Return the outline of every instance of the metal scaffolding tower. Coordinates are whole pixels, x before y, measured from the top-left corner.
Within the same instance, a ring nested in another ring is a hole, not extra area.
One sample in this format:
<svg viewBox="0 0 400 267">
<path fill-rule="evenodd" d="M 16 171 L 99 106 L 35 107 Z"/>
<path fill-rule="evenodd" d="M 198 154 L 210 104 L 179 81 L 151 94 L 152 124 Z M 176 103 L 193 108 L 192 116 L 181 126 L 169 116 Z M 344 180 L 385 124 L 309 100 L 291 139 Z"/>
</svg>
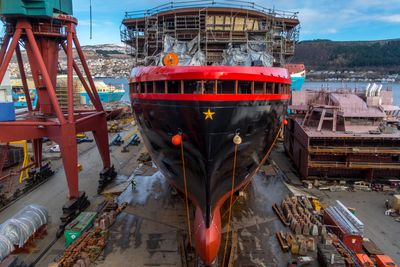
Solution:
<svg viewBox="0 0 400 267">
<path fill-rule="evenodd" d="M 208 1 L 172 2 L 151 9 L 131 12 L 126 12 L 121 33 L 121 40 L 128 45 L 130 54 L 134 57 L 136 65 L 150 65 L 155 64 L 155 57 L 163 51 L 163 39 L 168 35 L 178 40 L 188 42 L 199 36 L 200 47 L 206 56 L 207 65 L 217 65 L 221 63 L 223 50 L 231 46 L 235 47 L 245 44 L 265 45 L 266 49 L 274 58 L 274 65 L 283 66 L 294 54 L 295 43 L 298 39 L 299 31 L 299 21 L 296 12 L 290 12 L 267 9 L 254 3 L 243 1 Z"/>
</svg>

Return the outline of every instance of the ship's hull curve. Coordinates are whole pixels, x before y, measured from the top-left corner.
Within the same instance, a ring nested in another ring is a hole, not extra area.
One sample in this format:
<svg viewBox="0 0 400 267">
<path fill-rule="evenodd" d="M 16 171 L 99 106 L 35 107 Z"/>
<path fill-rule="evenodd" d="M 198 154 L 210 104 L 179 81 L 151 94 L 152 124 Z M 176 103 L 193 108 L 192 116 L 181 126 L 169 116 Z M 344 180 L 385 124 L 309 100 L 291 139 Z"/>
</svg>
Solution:
<svg viewBox="0 0 400 267">
<path fill-rule="evenodd" d="M 198 101 L 194 95 L 193 100 L 161 99 L 151 97 L 143 97 L 139 94 L 131 94 L 132 107 L 145 144 L 153 160 L 161 171 L 171 183 L 184 193 L 184 182 L 181 146 L 172 144 L 172 137 L 181 132 L 183 139 L 183 152 L 185 163 L 185 169 L 189 198 L 197 208 L 195 224 L 204 224 L 196 237 L 206 250 L 201 253 L 207 255 L 207 261 L 211 260 L 214 254 L 207 252 L 207 244 L 212 244 L 212 248 L 218 246 L 221 238 L 217 236 L 221 229 L 208 229 L 220 225 L 220 218 L 212 218 L 214 214 L 219 214 L 219 210 L 224 201 L 229 197 L 232 184 L 233 164 L 236 159 L 235 180 L 235 190 L 239 189 L 250 177 L 260 165 L 278 133 L 287 108 L 288 98 L 259 97 L 253 100 L 217 101 L 211 99 Z M 234 154 L 235 146 L 233 138 L 237 132 L 242 139 L 242 143 L 237 147 L 237 155 L 235 160 Z M 201 210 L 203 222 L 198 218 Z"/>
</svg>

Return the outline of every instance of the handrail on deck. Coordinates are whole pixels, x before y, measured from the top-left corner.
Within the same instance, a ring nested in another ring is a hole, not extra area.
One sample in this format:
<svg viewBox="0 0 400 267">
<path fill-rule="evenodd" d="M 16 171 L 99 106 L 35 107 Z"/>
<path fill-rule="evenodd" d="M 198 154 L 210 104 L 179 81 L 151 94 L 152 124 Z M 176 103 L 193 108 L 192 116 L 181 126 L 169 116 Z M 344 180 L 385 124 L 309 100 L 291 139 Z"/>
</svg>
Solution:
<svg viewBox="0 0 400 267">
<path fill-rule="evenodd" d="M 295 12 L 266 8 L 253 2 L 246 1 L 240 0 L 188 0 L 186 1 L 172 1 L 158 6 L 150 9 L 141 10 L 125 12 L 125 19 L 129 19 L 145 17 L 149 17 L 161 12 L 166 11 L 182 8 L 209 7 L 221 7 L 236 8 L 247 9 L 260 12 L 277 17 L 291 19 L 298 19 L 298 12 Z"/>
<path fill-rule="evenodd" d="M 311 153 L 350 153 L 354 154 L 361 153 L 376 153 L 395 154 L 400 153 L 400 148 L 396 147 L 352 147 L 332 146 L 310 146 L 309 151 Z"/>
<path fill-rule="evenodd" d="M 336 168 L 357 169 L 400 169 L 400 165 L 397 163 L 393 162 L 389 163 L 383 162 L 358 162 L 354 161 L 348 162 L 326 161 L 318 161 L 310 160 L 308 163 L 308 167 L 311 168 Z"/>
</svg>

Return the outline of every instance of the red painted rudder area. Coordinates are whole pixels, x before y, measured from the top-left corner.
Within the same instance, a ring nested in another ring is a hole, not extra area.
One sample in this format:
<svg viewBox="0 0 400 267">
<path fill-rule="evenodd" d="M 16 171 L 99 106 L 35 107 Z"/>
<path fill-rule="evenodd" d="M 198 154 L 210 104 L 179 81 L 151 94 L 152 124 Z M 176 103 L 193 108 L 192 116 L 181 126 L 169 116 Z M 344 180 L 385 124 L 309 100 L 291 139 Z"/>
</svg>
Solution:
<svg viewBox="0 0 400 267">
<path fill-rule="evenodd" d="M 220 246 L 221 240 L 221 219 L 220 212 L 219 208 L 214 209 L 212 213 L 212 217 L 209 228 L 207 228 L 201 209 L 198 207 L 196 207 L 194 228 L 195 242 L 196 250 L 204 264 L 209 265 L 213 264 L 217 257 Z"/>
</svg>

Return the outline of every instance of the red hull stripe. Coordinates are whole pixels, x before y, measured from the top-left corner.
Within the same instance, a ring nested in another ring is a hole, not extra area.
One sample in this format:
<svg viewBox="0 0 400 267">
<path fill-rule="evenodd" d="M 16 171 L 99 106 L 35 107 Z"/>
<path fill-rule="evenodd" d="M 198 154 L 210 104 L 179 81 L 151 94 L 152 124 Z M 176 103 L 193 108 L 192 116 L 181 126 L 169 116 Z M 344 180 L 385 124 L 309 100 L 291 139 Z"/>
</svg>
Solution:
<svg viewBox="0 0 400 267">
<path fill-rule="evenodd" d="M 264 67 L 242 66 L 172 66 L 168 67 L 164 66 L 152 66 L 148 67 L 140 67 L 132 69 L 130 82 L 146 82 L 170 80 L 241 80 L 245 81 L 268 82 L 291 84 L 291 80 L 289 75 L 287 69 L 274 67 Z"/>
<path fill-rule="evenodd" d="M 132 99 L 158 100 L 165 100 L 188 101 L 217 101 L 221 102 L 226 101 L 251 101 L 274 100 L 290 100 L 290 94 L 159 94 L 155 93 L 141 94 L 132 93 L 131 96 Z"/>
</svg>

